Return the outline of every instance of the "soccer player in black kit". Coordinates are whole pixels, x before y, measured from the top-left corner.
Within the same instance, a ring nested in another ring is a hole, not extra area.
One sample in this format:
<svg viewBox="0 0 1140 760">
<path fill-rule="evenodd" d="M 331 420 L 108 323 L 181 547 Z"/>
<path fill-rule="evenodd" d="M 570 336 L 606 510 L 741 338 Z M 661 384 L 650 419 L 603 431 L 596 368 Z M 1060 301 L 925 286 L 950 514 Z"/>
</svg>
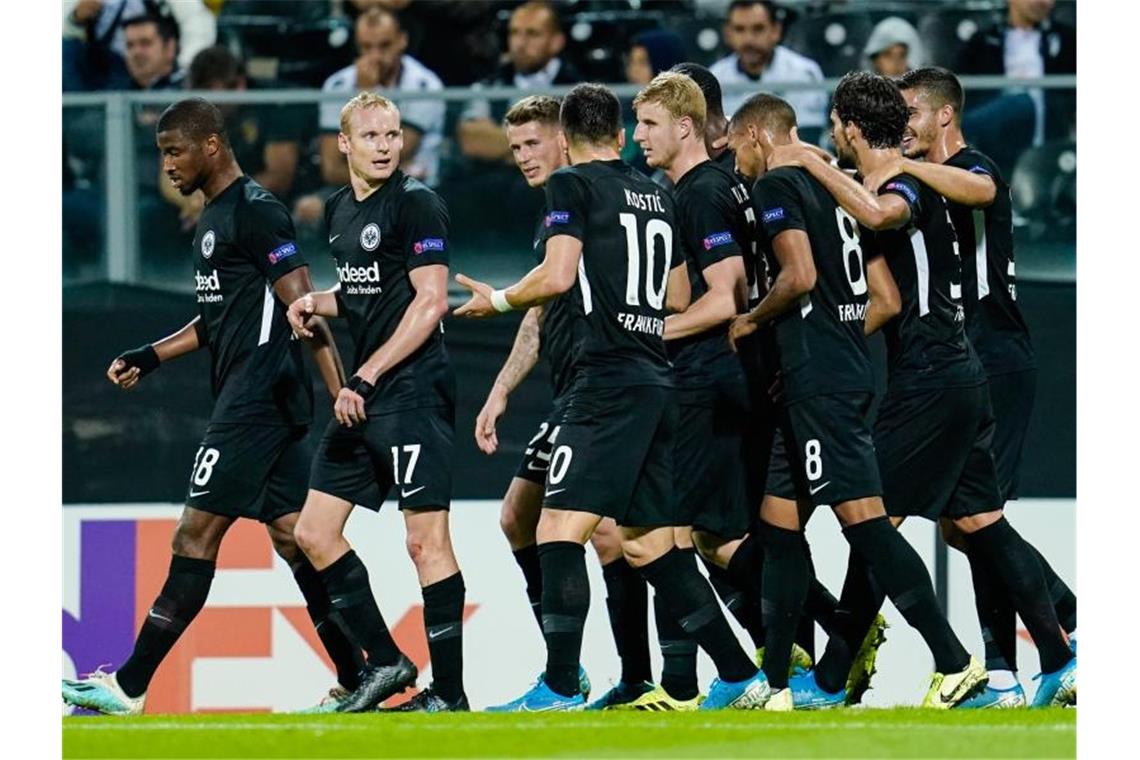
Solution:
<svg viewBox="0 0 1140 760">
<path fill-rule="evenodd" d="M 874 253 L 885 257 L 898 284 L 902 302 L 902 313 L 884 327 L 888 356 L 888 389 L 879 411 L 874 436 L 886 508 L 896 525 L 908 516 L 950 519 L 963 535 L 969 550 L 987 563 L 1000 582 L 1006 586 L 1018 612 L 1037 645 L 1044 675 L 1034 703 L 1073 704 L 1076 697 L 1076 662 L 1058 622 L 1037 554 L 1002 516 L 1002 494 L 991 449 L 994 423 L 984 369 L 966 335 L 958 245 L 943 198 L 913 175 L 899 174 L 872 194 L 839 169 L 794 145 L 779 147 L 768 156 L 768 167 L 797 164 L 807 169 L 859 223 L 876 232 L 871 237 Z M 907 104 L 895 84 L 884 78 L 863 72 L 847 74 L 836 89 L 831 115 L 832 133 L 840 162 L 870 176 L 885 162 L 897 161 L 908 120 Z M 863 575 L 849 574 L 840 606 L 864 617 L 883 600 Z M 806 684 L 806 691 L 829 691 L 844 655 L 831 656 L 834 637 L 816 670 L 817 684 Z M 926 702 L 944 707 L 948 694 L 935 683 Z"/>
<path fill-rule="evenodd" d="M 576 344 L 571 295 L 563 294 L 548 302 L 528 309 L 520 325 L 512 348 L 476 419 L 475 438 L 479 449 L 490 456 L 499 447 L 495 424 L 506 411 L 508 397 L 543 356 L 551 367 L 553 408 L 526 445 L 524 455 L 504 498 L 499 522 L 525 580 L 527 597 L 542 633 L 541 572 L 536 543 L 536 529 L 542 505 L 544 483 L 570 386 Z M 620 533 L 612 518 L 601 522 L 590 538 L 600 563 L 607 590 L 607 609 L 622 669 L 619 682 L 587 708 L 608 709 L 628 703 L 652 689 L 647 618 L 648 599 L 645 581 L 625 559 L 621 549 Z M 504 117 L 504 130 L 515 161 L 529 187 L 542 189 L 551 172 L 568 165 L 564 144 L 560 143 L 559 99 L 537 95 L 523 98 L 512 106 Z M 543 207 L 536 221 L 532 240 L 537 264 L 544 260 L 547 208 Z M 580 674 L 581 692 L 588 697 L 591 685 L 583 669 Z"/>
<path fill-rule="evenodd" d="M 528 308 L 574 289 L 575 325 L 584 335 L 574 363 L 573 387 L 547 473 L 542 514 L 537 529 L 543 586 L 543 625 L 548 654 L 544 678 L 506 709 L 525 711 L 582 709 L 577 676 L 583 625 L 590 604 L 583 545 L 603 516 L 613 516 L 621 527 L 625 556 L 666 600 L 671 613 L 712 658 L 720 674 L 701 709 L 759 708 L 767 698 L 767 685 L 737 641 L 719 609 L 714 592 L 692 562 L 675 548 L 673 528 L 677 521 L 672 492 L 672 456 L 677 427 L 669 365 L 662 335 L 666 310 L 681 310 L 689 304 L 688 274 L 673 232 L 676 217 L 672 199 L 618 158 L 622 143 L 621 106 L 611 91 L 597 84 L 577 85 L 563 100 L 560 117 L 571 166 L 552 173 L 546 184 L 548 230 L 545 260 L 511 288 L 496 290 L 461 275 L 457 280 L 472 291 L 472 298 L 455 312 L 458 316 L 487 317 L 516 308 Z"/>
<path fill-rule="evenodd" d="M 295 241 L 291 215 L 282 203 L 240 170 L 231 152 L 221 112 L 203 99 L 192 98 L 170 105 L 157 121 L 156 134 L 165 174 L 184 196 L 201 190 L 207 203 L 197 225 L 193 247 L 198 316 L 175 334 L 116 357 L 107 372 L 110 381 L 127 390 L 164 363 L 202 348 L 210 349 L 214 411 L 193 463 L 185 508 L 174 533 L 168 578 L 142 626 L 130 657 L 115 673 L 96 672 L 86 679 L 63 681 L 63 699 L 72 705 L 111 714 L 141 714 L 147 688 L 160 663 L 205 603 L 213 577 L 218 549 L 228 528 L 240 516 L 265 522 L 276 552 L 291 566 L 321 640 L 335 663 L 341 688 L 355 688 L 360 658 L 330 612 L 329 597 L 312 565 L 295 545 L 293 531 L 304 495 L 310 452 L 305 442 L 312 411 L 311 387 L 286 317 L 286 304 L 312 289 L 308 267 Z M 340 390 L 343 372 L 328 325 L 318 319 L 307 336 L 324 382 L 333 396 Z"/>
<path fill-rule="evenodd" d="M 311 315 L 347 318 L 356 350 L 353 375 L 340 393 L 312 465 L 309 494 L 296 528 L 296 541 L 317 568 L 336 608 L 368 657 L 359 687 L 336 707 L 339 712 L 365 712 L 414 683 L 418 671 L 392 640 L 372 592 L 366 568 L 344 537 L 344 526 L 355 504 L 377 511 L 393 487 L 399 488 L 399 507 L 405 519 L 407 548 L 422 587 L 425 627 L 432 666 L 433 683 L 396 710 L 435 712 L 469 710 L 462 679 L 462 627 L 465 587 L 451 544 L 448 515 L 453 457 L 455 377 L 444 345 L 441 320 L 447 309 L 447 274 L 449 255 L 449 217 L 443 201 L 429 188 L 398 170 L 402 138 L 399 110 L 389 99 L 370 93 L 360 93 L 342 108 L 339 145 L 348 162 L 351 183 L 326 200 L 325 216 L 340 283 L 331 290 L 306 294 L 289 305 L 289 322 L 304 336 Z"/>
<path fill-rule="evenodd" d="M 904 171 L 918 178 L 945 198 L 962 256 L 962 291 L 967 333 L 986 372 L 995 421 L 992 449 L 1003 499 L 1016 499 L 1022 450 L 1035 395 L 1036 365 L 1028 328 L 1018 306 L 1010 192 L 995 162 L 965 141 L 960 122 L 964 101 L 963 89 L 953 73 L 937 66 L 908 71 L 897 83 L 908 105 L 909 119 L 902 143 L 904 158 L 888 163 L 864 178 L 864 186 L 871 191 Z M 990 678 L 986 690 L 964 706 L 1023 707 L 1026 696 L 1016 676 L 1015 611 L 1009 594 L 976 551 L 972 553 L 953 523 L 944 518 L 941 522 L 946 541 L 966 554 L 971 569 Z M 1035 548 L 1060 622 L 1075 647 L 1076 596 Z"/>
<path fill-rule="evenodd" d="M 900 297 L 883 259 L 866 260 L 858 224 L 804 168 L 764 169 L 765 160 L 776 146 L 796 144 L 795 113 L 781 98 L 759 93 L 746 101 L 734 116 L 729 134 L 742 172 L 758 177 L 751 196 L 764 233 L 762 240 L 776 278 L 761 303 L 731 326 L 734 340 L 774 320 L 781 365 L 782 417 L 773 446 L 761 516 L 765 555 L 762 595 L 770 614 L 764 666 L 776 700 L 784 710 L 794 706 L 786 670 L 798 614 L 807 590 L 808 570 L 800 534 L 813 507 L 831 505 L 852 548 L 852 563 L 864 577 L 869 572 L 931 649 L 938 670 L 930 694 L 946 693 L 947 701 L 925 701 L 932 706 L 949 707 L 983 687 L 985 673 L 963 648 L 939 609 L 931 580 L 920 557 L 887 520 L 868 418 L 875 386 L 865 334 L 876 331 L 900 311 Z M 867 618 L 846 632 L 850 641 L 861 641 L 871 620 Z M 832 704 L 843 704 L 844 668 Z"/>
</svg>

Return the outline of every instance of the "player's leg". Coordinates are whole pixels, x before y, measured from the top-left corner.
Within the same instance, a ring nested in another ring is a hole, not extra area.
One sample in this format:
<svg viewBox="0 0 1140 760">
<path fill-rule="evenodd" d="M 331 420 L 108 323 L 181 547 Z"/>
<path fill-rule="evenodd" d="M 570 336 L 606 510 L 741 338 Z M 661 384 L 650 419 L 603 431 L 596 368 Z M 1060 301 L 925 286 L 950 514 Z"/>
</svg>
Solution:
<svg viewBox="0 0 1140 760">
<path fill-rule="evenodd" d="M 63 681 L 63 698 L 68 704 L 109 714 L 133 715 L 142 713 L 147 689 L 158 667 L 185 630 L 205 604 L 214 574 L 216 558 L 222 538 L 235 518 L 212 513 L 186 506 L 173 534 L 171 563 L 162 590 L 152 604 L 136 639 L 131 655 L 116 672 L 105 673 L 100 670 L 83 679 Z"/>
<path fill-rule="evenodd" d="M 526 594 L 533 614 L 540 630 L 542 625 L 541 596 L 541 572 L 535 534 L 541 509 L 543 482 L 535 482 L 516 476 L 512 480 L 505 495 L 500 516 L 500 527 L 510 546 L 512 554 L 524 577 Z"/>
<path fill-rule="evenodd" d="M 600 563 L 607 592 L 606 604 L 611 628 L 621 664 L 620 682 L 600 698 L 589 705 L 589 709 L 610 709 L 630 703 L 653 688 L 648 637 L 648 595 L 646 582 L 626 560 L 622 551 L 620 530 L 612 518 L 606 518 L 599 523 L 590 540 Z"/>
<path fill-rule="evenodd" d="M 793 643 L 807 592 L 809 574 L 808 563 L 802 538 L 802 525 L 796 501 L 769 494 L 762 503 L 760 531 L 765 551 L 764 572 L 761 590 L 762 604 L 765 611 L 767 633 L 764 648 L 763 669 L 774 695 L 787 688 Z"/>
</svg>

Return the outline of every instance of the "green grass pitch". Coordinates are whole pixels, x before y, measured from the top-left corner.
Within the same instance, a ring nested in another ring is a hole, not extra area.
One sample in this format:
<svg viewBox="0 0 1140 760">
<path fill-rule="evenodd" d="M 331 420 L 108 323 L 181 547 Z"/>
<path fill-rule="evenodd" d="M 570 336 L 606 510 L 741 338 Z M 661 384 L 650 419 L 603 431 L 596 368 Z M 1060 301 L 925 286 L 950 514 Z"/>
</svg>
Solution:
<svg viewBox="0 0 1140 760">
<path fill-rule="evenodd" d="M 831 712 L 776 714 L 757 712 L 678 713 L 668 714 L 616 713 L 385 715 L 280 715 L 250 714 L 155 716 L 136 718 L 65 718 L 63 722 L 63 757 L 68 758 L 241 758 L 426 757 L 535 757 L 748 758 L 752 757 L 907 758 L 949 757 L 953 758 L 1076 757 L 1076 716 L 1073 710 L 950 711 L 857 709 Z"/>
</svg>

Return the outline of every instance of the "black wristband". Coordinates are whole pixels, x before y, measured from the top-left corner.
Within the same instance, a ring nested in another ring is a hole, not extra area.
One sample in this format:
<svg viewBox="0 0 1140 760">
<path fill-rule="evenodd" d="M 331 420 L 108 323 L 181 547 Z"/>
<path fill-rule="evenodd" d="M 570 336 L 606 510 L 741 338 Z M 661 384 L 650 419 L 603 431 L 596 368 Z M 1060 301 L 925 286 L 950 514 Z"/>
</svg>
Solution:
<svg viewBox="0 0 1140 760">
<path fill-rule="evenodd" d="M 117 359 L 121 360 L 126 364 L 126 368 L 134 367 L 139 369 L 139 375 L 140 379 L 144 377 L 159 367 L 160 363 L 157 353 L 151 344 L 146 345 L 123 353 Z"/>
<path fill-rule="evenodd" d="M 357 375 L 353 375 L 344 386 L 367 401 L 375 389 L 374 385 Z"/>
</svg>

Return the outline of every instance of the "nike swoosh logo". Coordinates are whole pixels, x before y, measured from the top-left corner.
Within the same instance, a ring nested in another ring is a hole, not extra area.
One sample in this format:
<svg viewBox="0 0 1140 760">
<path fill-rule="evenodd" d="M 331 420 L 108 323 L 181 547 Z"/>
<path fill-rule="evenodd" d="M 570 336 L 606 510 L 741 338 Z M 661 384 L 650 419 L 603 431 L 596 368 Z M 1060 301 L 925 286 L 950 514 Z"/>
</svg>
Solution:
<svg viewBox="0 0 1140 760">
<path fill-rule="evenodd" d="M 549 490 L 544 492 L 544 496 L 547 497 L 563 492 L 566 489 L 562 488 L 561 489 Z"/>
<path fill-rule="evenodd" d="M 149 616 L 168 622 L 173 623 L 172 619 L 155 612 L 156 611 L 150 610 L 148 613 Z"/>
<path fill-rule="evenodd" d="M 429 632 L 428 636 L 429 640 L 434 640 L 451 630 L 456 626 L 452 625 L 444 629 L 432 632 Z"/>
<path fill-rule="evenodd" d="M 407 491 L 401 489 L 401 495 L 404 499 L 408 497 L 423 490 L 427 486 L 423 486 Z"/>
<path fill-rule="evenodd" d="M 332 236 L 329 239 L 329 244 L 331 245 L 336 239 L 340 237 L 340 234 Z"/>
<path fill-rule="evenodd" d="M 545 464 L 537 465 L 532 461 L 528 461 L 527 468 L 532 471 L 544 471 L 548 469 L 548 465 Z"/>
<path fill-rule="evenodd" d="M 210 493 L 210 490 L 205 490 L 203 491 L 190 491 L 189 495 L 191 498 L 203 495 Z"/>
<path fill-rule="evenodd" d="M 809 491 L 811 495 L 814 495 L 821 490 L 829 485 L 831 481 L 828 481 L 814 488 L 810 488 Z"/>
</svg>

